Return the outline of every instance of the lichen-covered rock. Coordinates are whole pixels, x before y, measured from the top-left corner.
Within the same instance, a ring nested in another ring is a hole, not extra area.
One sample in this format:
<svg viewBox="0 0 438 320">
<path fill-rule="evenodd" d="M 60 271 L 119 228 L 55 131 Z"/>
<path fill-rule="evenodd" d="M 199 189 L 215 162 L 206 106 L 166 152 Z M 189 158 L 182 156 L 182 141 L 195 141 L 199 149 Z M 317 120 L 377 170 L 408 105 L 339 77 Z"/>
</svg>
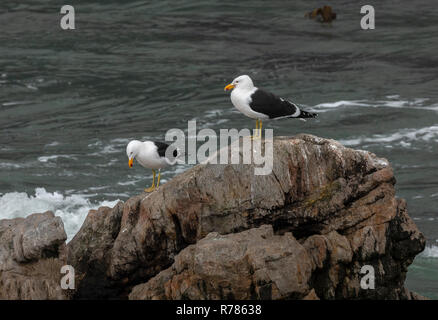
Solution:
<svg viewBox="0 0 438 320">
<path fill-rule="evenodd" d="M 61 289 L 60 282 L 62 275 L 60 271 L 64 263 L 59 257 L 60 250 L 65 246 L 66 235 L 62 220 L 50 212 L 39 214 L 34 214 L 25 218 L 21 218 L 0 220 L 0 299 L 67 299 L 66 293 Z"/>
</svg>

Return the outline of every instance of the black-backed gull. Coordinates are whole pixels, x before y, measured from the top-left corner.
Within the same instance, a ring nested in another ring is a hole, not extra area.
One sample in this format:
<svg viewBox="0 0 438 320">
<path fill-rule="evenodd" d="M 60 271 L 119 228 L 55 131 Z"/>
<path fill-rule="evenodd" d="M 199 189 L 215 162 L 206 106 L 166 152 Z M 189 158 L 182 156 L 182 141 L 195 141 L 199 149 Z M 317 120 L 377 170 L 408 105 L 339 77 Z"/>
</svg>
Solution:
<svg viewBox="0 0 438 320">
<path fill-rule="evenodd" d="M 231 100 L 234 106 L 241 112 L 248 117 L 256 119 L 256 133 L 255 138 L 261 138 L 262 120 L 271 119 L 294 118 L 298 118 L 302 119 L 307 118 L 315 118 L 318 114 L 301 110 L 297 105 L 287 100 L 265 91 L 254 86 L 252 79 L 246 75 L 241 75 L 233 80 L 232 82 L 224 88 L 225 91 L 232 90 L 231 95 Z"/>
<path fill-rule="evenodd" d="M 176 148 L 172 153 L 166 155 L 166 150 L 170 147 L 166 143 L 151 141 L 146 141 L 142 142 L 137 140 L 133 140 L 128 143 L 126 150 L 126 153 L 129 159 L 129 167 L 132 168 L 134 159 L 135 158 L 139 164 L 146 168 L 152 169 L 153 177 L 152 186 L 146 189 L 145 188 L 145 192 L 151 192 L 158 188 L 160 181 L 161 169 L 176 163 L 177 152 Z M 155 185 L 156 170 L 159 170 L 157 184 Z"/>
</svg>

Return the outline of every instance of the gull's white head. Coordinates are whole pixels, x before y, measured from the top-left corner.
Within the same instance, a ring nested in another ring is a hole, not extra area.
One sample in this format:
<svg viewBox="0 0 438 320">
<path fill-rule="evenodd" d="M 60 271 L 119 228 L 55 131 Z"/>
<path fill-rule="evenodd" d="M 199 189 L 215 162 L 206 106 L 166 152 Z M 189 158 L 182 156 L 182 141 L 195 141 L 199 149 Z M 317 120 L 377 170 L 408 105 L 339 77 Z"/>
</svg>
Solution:
<svg viewBox="0 0 438 320">
<path fill-rule="evenodd" d="M 129 142 L 126 149 L 126 153 L 129 159 L 129 167 L 132 167 L 133 165 L 133 161 L 135 157 L 139 152 L 142 144 L 142 142 L 137 140 L 133 140 Z"/>
<path fill-rule="evenodd" d="M 247 75 L 241 75 L 236 78 L 228 85 L 224 88 L 225 91 L 235 89 L 233 88 L 239 89 L 250 90 L 254 88 L 254 85 L 252 79 Z"/>
</svg>

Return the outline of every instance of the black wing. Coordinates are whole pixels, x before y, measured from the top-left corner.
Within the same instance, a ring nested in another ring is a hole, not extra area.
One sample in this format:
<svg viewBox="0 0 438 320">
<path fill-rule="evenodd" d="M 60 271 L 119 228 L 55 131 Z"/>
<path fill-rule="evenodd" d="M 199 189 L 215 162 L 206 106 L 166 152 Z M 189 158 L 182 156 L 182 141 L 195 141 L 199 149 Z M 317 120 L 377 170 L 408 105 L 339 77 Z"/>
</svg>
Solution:
<svg viewBox="0 0 438 320">
<path fill-rule="evenodd" d="M 298 106 L 291 102 L 287 100 L 278 97 L 270 93 L 260 89 L 257 89 L 251 96 L 252 101 L 250 104 L 251 109 L 257 112 L 267 115 L 271 119 L 279 118 L 283 117 L 304 118 L 315 118 L 318 114 L 314 113 L 301 110 Z"/>
<path fill-rule="evenodd" d="M 154 143 L 157 147 L 157 151 L 160 157 L 165 157 L 166 151 L 169 146 L 168 144 L 161 142 L 155 142 L 154 140 Z M 176 148 L 173 152 L 173 156 L 176 157 L 177 157 L 177 152 Z"/>
<path fill-rule="evenodd" d="M 251 109 L 255 111 L 267 115 L 270 119 L 275 118 L 291 116 L 295 114 L 300 115 L 296 111 L 300 109 L 296 105 L 291 102 L 278 97 L 273 94 L 260 89 L 257 89 L 251 96 L 252 101 L 250 104 Z"/>
</svg>

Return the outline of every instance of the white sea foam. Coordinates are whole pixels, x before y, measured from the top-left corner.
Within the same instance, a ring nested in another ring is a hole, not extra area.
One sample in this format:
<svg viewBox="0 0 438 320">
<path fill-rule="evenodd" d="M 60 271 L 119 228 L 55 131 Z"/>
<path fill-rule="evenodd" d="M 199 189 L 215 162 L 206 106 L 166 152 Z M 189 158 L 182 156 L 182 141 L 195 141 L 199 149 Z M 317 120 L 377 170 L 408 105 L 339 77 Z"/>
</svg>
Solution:
<svg viewBox="0 0 438 320">
<path fill-rule="evenodd" d="M 31 84 L 27 84 L 26 87 L 29 89 L 33 90 L 37 90 L 39 89 L 35 86 Z"/>
<path fill-rule="evenodd" d="M 25 217 L 33 213 L 41 213 L 49 210 L 54 212 L 56 216 L 60 216 L 63 220 L 65 229 L 68 237 L 67 241 L 70 241 L 77 232 L 85 219 L 90 209 L 96 209 L 101 206 L 113 207 L 120 200 L 110 201 L 105 201 L 93 203 L 88 199 L 88 196 L 75 194 L 65 196 L 57 192 L 50 193 L 43 188 L 36 188 L 34 196 L 23 192 L 18 192 L 6 193 L 0 197 L 0 219 L 10 219 L 18 217 Z"/>
<path fill-rule="evenodd" d="M 60 145 L 60 143 L 56 141 L 52 141 L 54 142 L 45 145 L 45 147 L 54 147 Z"/>
<path fill-rule="evenodd" d="M 430 142 L 433 141 L 438 142 L 438 125 L 422 128 L 410 128 L 402 129 L 396 132 L 388 134 L 377 134 L 370 136 L 364 136 L 347 139 L 339 140 L 343 145 L 350 146 L 355 146 L 366 143 L 381 143 L 398 142 L 399 146 L 407 148 L 407 147 L 411 147 L 411 142 L 418 141 Z"/>
<path fill-rule="evenodd" d="M 412 100 L 400 100 L 399 96 L 394 95 L 385 97 L 392 100 L 378 100 L 374 101 L 364 100 L 344 100 L 332 102 L 328 102 L 315 105 L 313 108 L 318 112 L 326 112 L 341 107 L 357 107 L 388 108 L 410 108 L 426 110 L 438 111 L 438 104 L 432 104 L 428 103 L 429 99 L 425 98 L 416 98 Z"/>
<path fill-rule="evenodd" d="M 5 162 L 1 162 L 3 163 L 0 163 L 0 168 L 4 168 L 9 169 L 14 168 L 19 169 L 17 168 L 22 168 L 25 166 L 15 163 Z"/>
<path fill-rule="evenodd" d="M 421 257 L 428 258 L 438 258 L 438 246 L 434 245 L 428 245 L 424 248 L 426 249 L 420 254 Z"/>
<path fill-rule="evenodd" d="M 118 182 L 118 185 L 123 186 L 135 185 L 137 182 L 141 181 L 141 179 L 137 179 L 135 180 L 131 180 Z"/>
<path fill-rule="evenodd" d="M 111 154 L 122 153 L 124 152 L 127 143 L 125 139 L 114 139 L 108 144 L 101 141 L 100 140 L 95 142 L 88 145 L 88 147 L 94 150 L 94 152 L 87 155 L 92 156 L 106 156 Z"/>
<path fill-rule="evenodd" d="M 47 162 L 51 160 L 56 160 L 60 158 L 70 159 L 74 160 L 78 160 L 77 159 L 75 156 L 69 155 L 52 155 L 50 156 L 42 156 L 38 157 L 38 161 L 43 162 Z"/>
<path fill-rule="evenodd" d="M 2 106 L 8 107 L 9 106 L 14 106 L 16 105 L 29 104 L 33 102 L 29 101 L 10 101 L 12 102 L 8 102 L 2 103 Z"/>
<path fill-rule="evenodd" d="M 204 113 L 204 117 L 207 118 L 212 118 L 221 117 L 229 110 L 219 109 L 215 109 L 213 110 L 208 110 Z"/>
<path fill-rule="evenodd" d="M 113 139 L 112 138 L 111 143 L 113 143 L 117 145 L 124 145 L 128 144 L 130 140 L 131 140 L 133 139 L 121 138 L 115 138 L 117 139 Z"/>
<path fill-rule="evenodd" d="M 341 101 L 322 103 L 314 106 L 315 109 L 318 109 L 323 108 L 321 109 L 328 108 L 328 109 L 335 108 L 349 106 L 357 106 L 368 107 L 372 107 L 373 105 L 369 103 L 367 103 L 363 100 L 355 100 L 349 101 L 345 100 L 341 100 Z"/>
<path fill-rule="evenodd" d="M 103 154 L 107 154 L 118 153 L 122 151 L 120 149 L 116 149 L 114 146 L 110 145 L 107 145 L 99 152 Z"/>
</svg>

